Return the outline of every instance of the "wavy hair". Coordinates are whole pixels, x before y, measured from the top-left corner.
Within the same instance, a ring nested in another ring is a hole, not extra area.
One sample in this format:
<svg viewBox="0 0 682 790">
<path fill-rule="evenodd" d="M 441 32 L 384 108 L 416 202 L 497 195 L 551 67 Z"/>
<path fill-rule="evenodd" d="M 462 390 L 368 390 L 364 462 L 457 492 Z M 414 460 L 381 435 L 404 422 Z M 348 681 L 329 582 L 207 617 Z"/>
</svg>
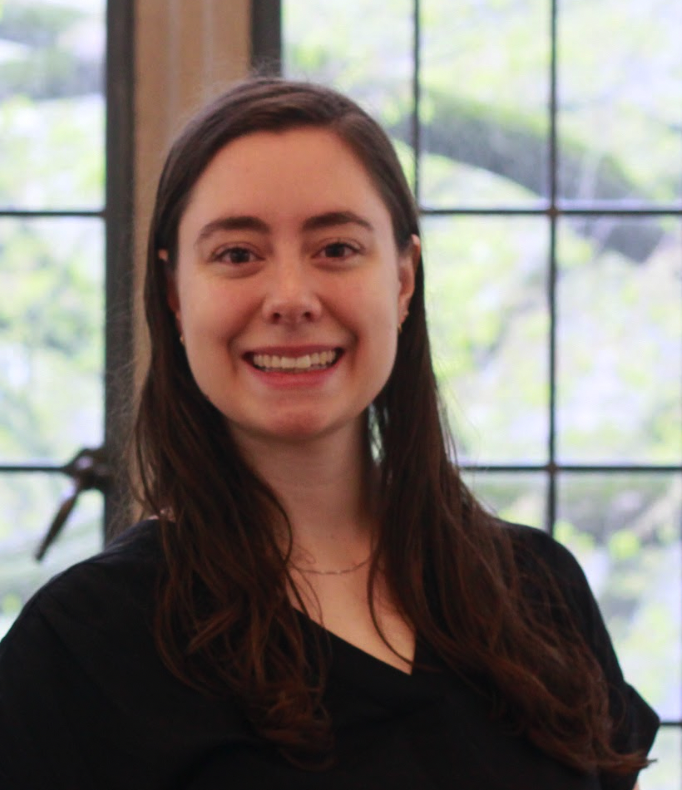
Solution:
<svg viewBox="0 0 682 790">
<path fill-rule="evenodd" d="M 376 122 L 352 101 L 328 88 L 264 77 L 233 86 L 190 122 L 170 150 L 160 179 L 149 235 L 144 300 L 152 352 L 139 403 L 134 439 L 145 511 L 158 516 L 165 566 L 159 585 L 154 636 L 164 662 L 181 681 L 212 695 L 237 697 L 256 732 L 276 745 L 292 760 L 330 753 L 332 727 L 323 705 L 325 654 L 320 644 L 311 656 L 286 590 L 296 588 L 287 570 L 287 555 L 275 541 L 273 524 L 290 524 L 275 494 L 240 454 L 221 415 L 200 392 L 192 376 L 168 303 L 166 268 L 177 264 L 178 227 L 198 179 L 218 152 L 236 138 L 255 132 L 314 127 L 332 131 L 356 153 L 390 212 L 396 244 L 403 251 L 419 228 L 417 209 L 390 140 Z M 615 752 L 607 689 L 603 674 L 570 617 L 560 629 L 545 616 L 560 593 L 548 572 L 533 586 L 549 590 L 543 607 L 523 594 L 524 582 L 509 534 L 478 503 L 461 481 L 432 366 L 424 303 L 424 272 L 420 264 L 409 314 L 399 339 L 394 369 L 368 413 L 367 434 L 380 470 L 381 519 L 377 553 L 370 573 L 370 593 L 380 565 L 399 607 L 418 635 L 451 669 L 488 690 L 492 708 L 549 755 L 577 769 L 628 773 L 647 764 L 642 755 Z"/>
</svg>

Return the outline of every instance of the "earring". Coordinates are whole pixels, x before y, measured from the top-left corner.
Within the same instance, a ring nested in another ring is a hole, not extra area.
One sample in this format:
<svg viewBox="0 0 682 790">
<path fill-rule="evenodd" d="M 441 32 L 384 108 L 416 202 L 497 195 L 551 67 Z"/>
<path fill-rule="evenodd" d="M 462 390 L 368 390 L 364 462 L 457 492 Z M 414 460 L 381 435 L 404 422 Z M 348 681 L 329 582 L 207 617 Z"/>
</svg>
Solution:
<svg viewBox="0 0 682 790">
<path fill-rule="evenodd" d="M 179 310 L 174 313 L 175 317 L 176 325 L 180 343 L 185 347 L 185 341 L 180 318 L 180 314 Z"/>
</svg>

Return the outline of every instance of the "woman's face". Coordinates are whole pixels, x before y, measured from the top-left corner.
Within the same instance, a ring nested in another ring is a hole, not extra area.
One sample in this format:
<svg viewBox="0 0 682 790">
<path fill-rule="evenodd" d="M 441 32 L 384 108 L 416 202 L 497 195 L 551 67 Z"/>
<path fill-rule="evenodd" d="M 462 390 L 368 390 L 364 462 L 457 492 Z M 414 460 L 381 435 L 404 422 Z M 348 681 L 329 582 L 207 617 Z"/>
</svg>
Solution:
<svg viewBox="0 0 682 790">
<path fill-rule="evenodd" d="M 360 161 L 340 138 L 325 129 L 305 128 L 276 133 L 256 132 L 238 139 L 220 150 L 197 182 L 179 226 L 177 267 L 169 276 L 169 302 L 182 333 L 191 370 L 200 390 L 223 414 L 237 440 L 303 441 L 337 431 L 359 430 L 362 414 L 384 385 L 394 364 L 399 324 L 405 316 L 413 288 L 420 241 L 415 237 L 409 250 L 401 254 L 395 244 L 390 214 Z"/>
</svg>

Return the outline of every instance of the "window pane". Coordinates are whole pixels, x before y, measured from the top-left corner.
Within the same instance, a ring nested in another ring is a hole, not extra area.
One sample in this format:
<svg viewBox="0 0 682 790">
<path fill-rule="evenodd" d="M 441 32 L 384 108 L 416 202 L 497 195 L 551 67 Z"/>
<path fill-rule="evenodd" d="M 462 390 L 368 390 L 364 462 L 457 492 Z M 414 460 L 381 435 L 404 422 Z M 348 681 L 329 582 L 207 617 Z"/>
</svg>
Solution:
<svg viewBox="0 0 682 790">
<path fill-rule="evenodd" d="M 413 176 L 413 160 L 409 130 L 412 110 L 413 40 L 413 0 L 391 0 L 390 4 L 357 2 L 330 2 L 326 0 L 287 0 L 283 4 L 283 71 L 287 77 L 307 79 L 329 85 L 351 96 L 385 127 L 397 141 L 397 147 L 409 179 Z"/>
<path fill-rule="evenodd" d="M 0 256 L 2 260 L 2 288 L 0 292 L 0 401 L 0 462 L 50 459 L 62 464 L 83 446 L 96 447 L 103 441 L 103 343 L 102 334 L 104 319 L 103 270 L 103 226 L 99 220 L 61 219 L 34 220 L 0 219 Z"/>
<path fill-rule="evenodd" d="M 96 491 L 86 492 L 79 499 L 59 538 L 48 551 L 42 563 L 37 563 L 33 557 L 54 516 L 63 497 L 70 493 L 70 482 L 66 477 L 56 474 L 23 473 L 13 474 L 6 473 L 0 476 L 0 637 L 5 633 L 23 605 L 38 587 L 59 571 L 79 560 L 96 552 L 101 544 L 102 526 L 102 498 Z"/>
<path fill-rule="evenodd" d="M 603 474 L 589 475 L 565 474 L 560 477 L 556 536 L 574 552 L 585 570 L 602 610 L 626 676 L 648 700 L 663 718 L 678 719 L 682 716 L 682 541 L 680 533 L 680 520 L 682 516 L 682 477 L 670 474 Z"/>
<path fill-rule="evenodd" d="M 682 29 L 682 2 L 667 0 L 572 0 L 559 3 L 559 116 L 560 195 L 565 199 L 670 202 L 682 197 L 682 52 L 679 33 Z"/>
<path fill-rule="evenodd" d="M 641 774 L 640 783 L 643 790 L 675 790 L 682 787 L 682 730 L 678 727 L 663 727 L 659 732 L 651 751 L 650 757 L 657 761 L 649 767 Z"/>
<path fill-rule="evenodd" d="M 657 218 L 602 217 L 565 220 L 560 226 L 558 249 L 560 276 L 558 291 L 558 445 L 561 461 L 657 462 L 679 464 L 682 460 L 682 360 L 680 354 L 682 326 L 680 277 L 682 273 L 681 224 L 676 220 Z"/>
<path fill-rule="evenodd" d="M 547 447 L 547 331 L 546 276 L 548 225 L 544 219 L 531 217 L 457 217 L 427 217 L 424 222 L 427 295 L 430 327 L 437 373 L 459 446 L 461 460 L 480 462 L 545 462 Z"/>
<path fill-rule="evenodd" d="M 102 82 L 104 51 L 104 0 L 61 0 L 57 2 L 32 2 L 28 0 L 9 0 L 1 5 L 0 22 L 0 148 L 3 156 L 0 171 L 0 208 L 47 209 L 82 208 L 100 209 L 103 204 L 104 134 L 104 105 Z"/>
<path fill-rule="evenodd" d="M 463 472 L 464 480 L 474 494 L 487 508 L 506 521 L 542 528 L 545 520 L 547 487 L 547 478 L 544 473 L 530 472 L 492 472 L 484 470 L 468 471 Z"/>
<path fill-rule="evenodd" d="M 422 145 L 426 154 L 421 161 L 421 202 L 428 207 L 529 204 L 548 194 L 548 186 L 549 20 L 550 4 L 543 0 L 527 0 L 523 3 L 466 1 L 457 3 L 455 9 L 451 0 L 422 0 L 422 55 L 423 99 L 420 111 L 422 126 Z"/>
</svg>

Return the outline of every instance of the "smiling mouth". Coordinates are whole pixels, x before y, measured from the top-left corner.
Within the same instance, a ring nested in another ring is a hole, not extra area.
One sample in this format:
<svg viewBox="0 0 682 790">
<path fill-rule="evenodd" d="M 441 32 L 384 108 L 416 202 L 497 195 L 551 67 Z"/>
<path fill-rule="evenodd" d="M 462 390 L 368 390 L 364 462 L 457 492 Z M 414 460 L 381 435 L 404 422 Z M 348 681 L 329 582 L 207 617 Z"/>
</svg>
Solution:
<svg viewBox="0 0 682 790">
<path fill-rule="evenodd" d="M 341 349 L 335 349 L 296 356 L 291 356 L 255 353 L 251 357 L 251 363 L 258 369 L 265 372 L 303 373 L 328 369 L 337 361 L 341 354 Z"/>
</svg>

